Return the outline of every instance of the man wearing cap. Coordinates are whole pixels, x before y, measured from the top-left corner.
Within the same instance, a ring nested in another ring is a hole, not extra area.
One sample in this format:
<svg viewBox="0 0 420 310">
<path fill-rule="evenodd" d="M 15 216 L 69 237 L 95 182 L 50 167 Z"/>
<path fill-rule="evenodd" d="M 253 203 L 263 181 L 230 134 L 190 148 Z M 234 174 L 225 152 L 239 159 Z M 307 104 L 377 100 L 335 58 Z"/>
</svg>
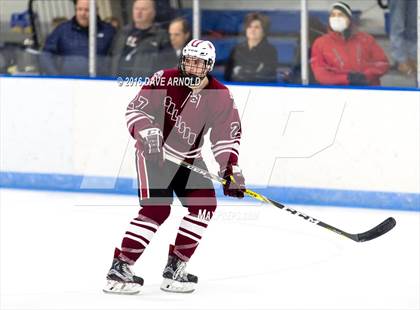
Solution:
<svg viewBox="0 0 420 310">
<path fill-rule="evenodd" d="M 350 6 L 343 2 L 337 2 L 332 5 L 329 20 L 329 32 L 317 39 L 314 43 L 311 54 L 311 65 L 316 79 L 320 84 L 329 85 L 334 85 L 371 86 L 380 85 L 380 77 L 388 71 L 389 67 L 389 62 L 382 48 L 380 47 L 372 36 L 364 32 L 357 31 L 353 21 L 353 15 Z"/>
</svg>

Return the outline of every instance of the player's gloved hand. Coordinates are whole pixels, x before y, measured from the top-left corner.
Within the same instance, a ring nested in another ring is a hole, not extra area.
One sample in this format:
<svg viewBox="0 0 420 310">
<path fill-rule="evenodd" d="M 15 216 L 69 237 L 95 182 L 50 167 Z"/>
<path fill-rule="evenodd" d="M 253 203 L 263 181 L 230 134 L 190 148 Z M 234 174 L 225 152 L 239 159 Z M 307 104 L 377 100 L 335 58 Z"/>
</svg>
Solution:
<svg viewBox="0 0 420 310">
<path fill-rule="evenodd" d="M 244 197 L 245 185 L 245 181 L 240 168 L 236 165 L 228 165 L 225 170 L 219 172 L 219 176 L 220 176 L 227 181 L 223 186 L 223 191 L 225 196 L 229 196 L 233 197 L 242 198 Z"/>
<path fill-rule="evenodd" d="M 161 166 L 164 160 L 162 146 L 162 133 L 160 129 L 156 127 L 148 128 L 139 131 L 139 135 L 141 139 L 144 149 L 143 155 L 148 159 L 158 163 Z"/>
<path fill-rule="evenodd" d="M 349 74 L 348 72 L 348 77 L 349 85 L 356 86 L 364 86 L 368 85 L 368 82 L 366 77 L 365 74 L 358 72 L 350 72 Z"/>
</svg>

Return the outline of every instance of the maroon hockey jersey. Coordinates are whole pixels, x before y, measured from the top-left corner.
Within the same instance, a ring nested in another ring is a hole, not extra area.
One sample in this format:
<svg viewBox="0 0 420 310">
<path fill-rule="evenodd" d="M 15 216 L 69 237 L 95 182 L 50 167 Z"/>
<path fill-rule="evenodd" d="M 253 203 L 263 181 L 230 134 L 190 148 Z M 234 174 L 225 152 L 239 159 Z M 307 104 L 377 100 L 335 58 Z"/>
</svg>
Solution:
<svg viewBox="0 0 420 310">
<path fill-rule="evenodd" d="M 238 161 L 241 132 L 241 125 L 237 108 L 228 88 L 214 78 L 210 76 L 208 85 L 197 94 L 193 94 L 192 89 L 185 85 L 178 69 L 170 69 L 157 72 L 148 83 L 144 84 L 137 95 L 129 104 L 126 113 L 127 125 L 131 135 L 138 140 L 138 131 L 150 127 L 157 127 L 161 129 L 163 134 L 163 147 L 166 152 L 190 163 L 196 158 L 200 158 L 203 138 L 210 130 L 211 149 L 222 170 L 229 164 L 235 165 Z M 136 146 L 141 149 L 141 143 L 137 142 Z"/>
</svg>

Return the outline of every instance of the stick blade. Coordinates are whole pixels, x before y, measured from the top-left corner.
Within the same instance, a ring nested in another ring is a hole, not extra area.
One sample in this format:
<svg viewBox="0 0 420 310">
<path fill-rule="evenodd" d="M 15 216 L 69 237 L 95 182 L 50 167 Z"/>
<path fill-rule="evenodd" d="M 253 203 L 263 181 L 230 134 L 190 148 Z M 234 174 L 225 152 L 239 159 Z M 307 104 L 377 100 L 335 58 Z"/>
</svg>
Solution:
<svg viewBox="0 0 420 310">
<path fill-rule="evenodd" d="M 381 223 L 375 227 L 363 233 L 357 234 L 357 241 L 359 242 L 363 242 L 371 240 L 376 238 L 386 233 L 395 227 L 396 223 L 396 221 L 393 217 L 389 217 Z"/>
</svg>

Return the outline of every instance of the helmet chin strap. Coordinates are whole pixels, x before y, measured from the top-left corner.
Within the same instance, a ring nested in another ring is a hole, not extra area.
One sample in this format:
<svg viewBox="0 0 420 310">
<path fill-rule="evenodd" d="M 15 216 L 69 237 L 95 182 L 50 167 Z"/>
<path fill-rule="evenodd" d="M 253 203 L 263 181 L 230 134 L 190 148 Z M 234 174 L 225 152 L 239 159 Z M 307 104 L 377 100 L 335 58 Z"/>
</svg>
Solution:
<svg viewBox="0 0 420 310">
<path fill-rule="evenodd" d="M 188 87 L 192 89 L 192 90 L 196 90 L 201 89 L 203 84 L 206 83 L 207 79 L 207 75 L 202 78 L 200 78 L 200 83 L 198 84 L 190 84 Z"/>
</svg>

